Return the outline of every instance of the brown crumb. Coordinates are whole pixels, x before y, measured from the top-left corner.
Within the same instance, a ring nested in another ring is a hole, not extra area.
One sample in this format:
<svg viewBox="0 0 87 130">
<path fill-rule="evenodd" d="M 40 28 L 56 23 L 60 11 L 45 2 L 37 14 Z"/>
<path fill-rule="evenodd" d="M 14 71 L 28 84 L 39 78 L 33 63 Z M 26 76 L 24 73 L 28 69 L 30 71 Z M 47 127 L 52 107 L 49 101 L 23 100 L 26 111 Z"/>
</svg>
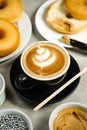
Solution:
<svg viewBox="0 0 87 130">
<path fill-rule="evenodd" d="M 67 44 L 70 44 L 70 38 L 68 36 L 64 35 L 61 37 L 61 39 L 62 41 Z"/>
</svg>

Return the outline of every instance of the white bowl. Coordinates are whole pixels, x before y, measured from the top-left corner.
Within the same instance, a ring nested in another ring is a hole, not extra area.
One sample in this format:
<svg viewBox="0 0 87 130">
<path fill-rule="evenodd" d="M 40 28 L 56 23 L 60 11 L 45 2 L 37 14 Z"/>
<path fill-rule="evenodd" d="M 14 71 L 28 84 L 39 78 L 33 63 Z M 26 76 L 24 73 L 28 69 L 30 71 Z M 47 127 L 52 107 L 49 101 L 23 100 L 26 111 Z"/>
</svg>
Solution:
<svg viewBox="0 0 87 130">
<path fill-rule="evenodd" d="M 9 129 L 13 130 L 16 129 L 17 130 L 22 129 L 26 130 L 24 129 L 29 130 L 33 130 L 33 126 L 31 121 L 29 117 L 23 112 L 19 110 L 15 109 L 7 108 L 9 109 L 6 109 L 0 110 L 0 129 L 4 129 L 3 128 L 7 130 L 11 130 Z"/>
<path fill-rule="evenodd" d="M 83 104 L 75 102 L 69 102 L 62 104 L 58 106 L 58 107 L 54 109 L 50 116 L 49 121 L 49 130 L 53 130 L 53 123 L 55 118 L 58 113 L 59 112 L 64 109 L 66 108 L 75 107 L 80 108 L 85 111 L 87 112 L 87 106 Z"/>
<path fill-rule="evenodd" d="M 5 80 L 2 74 L 0 72 L 0 104 L 1 106 L 4 102 L 6 98 L 5 87 L 5 83 L 6 85 Z"/>
</svg>

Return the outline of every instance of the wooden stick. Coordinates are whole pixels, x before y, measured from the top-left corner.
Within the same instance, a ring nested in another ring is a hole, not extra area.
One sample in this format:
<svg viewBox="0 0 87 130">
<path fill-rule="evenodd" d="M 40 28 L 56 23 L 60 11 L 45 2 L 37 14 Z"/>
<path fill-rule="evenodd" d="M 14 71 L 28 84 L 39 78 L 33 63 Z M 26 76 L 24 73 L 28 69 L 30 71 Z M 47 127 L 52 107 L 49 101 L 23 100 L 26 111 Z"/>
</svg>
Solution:
<svg viewBox="0 0 87 130">
<path fill-rule="evenodd" d="M 62 86 L 59 88 L 48 97 L 44 100 L 32 110 L 37 111 L 42 107 L 49 101 L 53 98 L 63 90 L 67 87 L 69 86 L 67 85 L 69 85 L 78 78 L 82 75 L 87 72 L 87 67 L 84 68 L 84 69 L 77 74 L 67 82 Z"/>
</svg>

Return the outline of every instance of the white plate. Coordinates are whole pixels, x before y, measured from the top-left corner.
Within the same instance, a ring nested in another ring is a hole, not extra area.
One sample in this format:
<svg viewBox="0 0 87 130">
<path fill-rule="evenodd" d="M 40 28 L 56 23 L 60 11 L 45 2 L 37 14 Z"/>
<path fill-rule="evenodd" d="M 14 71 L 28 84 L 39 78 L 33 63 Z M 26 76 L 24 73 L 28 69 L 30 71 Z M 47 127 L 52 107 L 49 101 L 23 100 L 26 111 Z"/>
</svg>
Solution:
<svg viewBox="0 0 87 130">
<path fill-rule="evenodd" d="M 47 1 L 40 6 L 36 13 L 35 18 L 35 24 L 38 31 L 41 35 L 42 37 L 49 41 L 55 42 L 56 44 L 60 44 L 65 47 L 70 48 L 72 47 L 69 45 L 67 45 L 65 44 L 60 41 L 61 37 L 63 34 L 61 34 L 52 29 L 47 23 L 45 19 L 45 12 L 48 7 L 51 3 L 55 1 L 56 0 L 49 0 Z M 87 43 L 87 29 L 84 29 L 84 30 L 78 33 L 70 35 L 68 35 L 69 37 L 83 42 Z"/>
<path fill-rule="evenodd" d="M 19 30 L 20 34 L 20 45 L 19 46 L 15 51 L 8 55 L 3 57 L 0 57 L 0 62 L 2 62 L 11 58 L 18 54 L 22 51 L 23 51 L 23 50 L 26 46 L 28 43 L 30 39 L 32 31 L 32 27 L 30 19 L 27 14 L 23 11 L 22 15 L 18 22 L 17 21 L 17 26 Z"/>
</svg>

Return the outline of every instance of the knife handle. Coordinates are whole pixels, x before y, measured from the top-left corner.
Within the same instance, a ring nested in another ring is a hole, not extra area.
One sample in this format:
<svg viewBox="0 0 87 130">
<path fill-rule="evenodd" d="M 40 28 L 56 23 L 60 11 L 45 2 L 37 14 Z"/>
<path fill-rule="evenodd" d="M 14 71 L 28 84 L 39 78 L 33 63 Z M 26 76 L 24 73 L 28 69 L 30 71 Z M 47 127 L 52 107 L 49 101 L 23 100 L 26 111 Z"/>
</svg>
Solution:
<svg viewBox="0 0 87 130">
<path fill-rule="evenodd" d="M 70 39 L 70 44 L 75 47 L 85 51 L 87 51 L 87 44 L 73 39 Z"/>
</svg>

